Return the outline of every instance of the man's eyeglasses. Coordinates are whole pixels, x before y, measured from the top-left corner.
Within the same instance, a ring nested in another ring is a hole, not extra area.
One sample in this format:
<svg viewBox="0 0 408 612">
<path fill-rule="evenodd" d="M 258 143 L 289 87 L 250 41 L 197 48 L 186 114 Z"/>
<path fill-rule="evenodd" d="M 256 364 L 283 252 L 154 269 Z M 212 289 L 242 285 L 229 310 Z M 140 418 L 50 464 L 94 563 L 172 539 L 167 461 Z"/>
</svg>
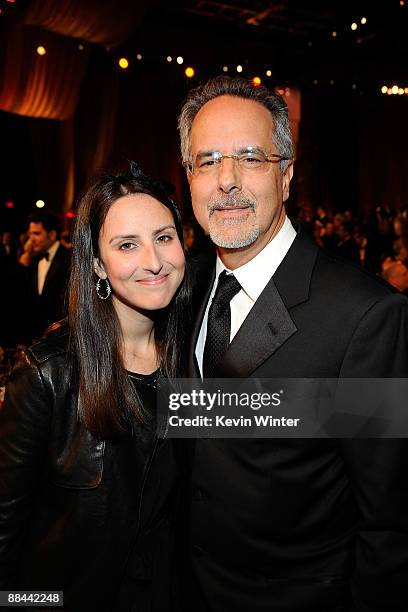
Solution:
<svg viewBox="0 0 408 612">
<path fill-rule="evenodd" d="M 267 172 L 270 163 L 276 163 L 284 160 L 288 160 L 292 161 L 291 158 L 287 158 L 276 154 L 267 155 L 264 151 L 256 147 L 248 146 L 234 154 L 225 155 L 218 151 L 210 151 L 198 154 L 194 162 L 188 165 L 189 173 L 195 176 L 210 174 L 218 171 L 221 167 L 223 159 L 231 158 L 238 164 L 238 168 L 243 171 L 258 172 Z"/>
</svg>

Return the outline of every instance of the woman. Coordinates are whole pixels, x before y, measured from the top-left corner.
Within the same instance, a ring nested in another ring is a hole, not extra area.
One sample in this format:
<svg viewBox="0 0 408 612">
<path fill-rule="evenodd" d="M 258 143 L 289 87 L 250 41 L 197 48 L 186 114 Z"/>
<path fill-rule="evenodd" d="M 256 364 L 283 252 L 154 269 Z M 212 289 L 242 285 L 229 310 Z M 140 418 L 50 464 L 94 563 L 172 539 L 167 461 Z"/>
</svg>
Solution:
<svg viewBox="0 0 408 612">
<path fill-rule="evenodd" d="M 133 162 L 129 174 L 99 177 L 79 202 L 73 241 L 73 258 L 70 282 L 68 321 L 28 350 L 10 378 L 0 419 L 0 589 L 64 591 L 64 609 L 71 612 L 117 610 L 172 610 L 174 564 L 172 558 L 172 519 L 175 509 L 177 472 L 172 441 L 157 439 L 154 415 L 157 377 L 177 375 L 188 297 L 182 241 L 182 227 L 178 210 L 160 186 L 142 173 Z"/>
</svg>

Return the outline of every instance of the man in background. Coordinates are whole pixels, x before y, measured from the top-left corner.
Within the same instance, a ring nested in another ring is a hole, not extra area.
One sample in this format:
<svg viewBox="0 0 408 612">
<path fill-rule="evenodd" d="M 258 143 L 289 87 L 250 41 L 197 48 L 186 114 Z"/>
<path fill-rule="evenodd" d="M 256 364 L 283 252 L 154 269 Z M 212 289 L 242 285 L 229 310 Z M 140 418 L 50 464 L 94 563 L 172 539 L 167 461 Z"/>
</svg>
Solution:
<svg viewBox="0 0 408 612">
<path fill-rule="evenodd" d="M 44 332 L 47 326 L 63 317 L 65 313 L 65 296 L 70 266 L 70 251 L 61 245 L 59 240 L 61 228 L 60 219 L 53 213 L 45 211 L 39 211 L 31 214 L 28 219 L 29 224 L 28 234 L 32 247 L 33 261 L 30 267 L 30 274 L 33 299 L 33 319 L 32 334 L 33 338 L 41 336 Z"/>
</svg>

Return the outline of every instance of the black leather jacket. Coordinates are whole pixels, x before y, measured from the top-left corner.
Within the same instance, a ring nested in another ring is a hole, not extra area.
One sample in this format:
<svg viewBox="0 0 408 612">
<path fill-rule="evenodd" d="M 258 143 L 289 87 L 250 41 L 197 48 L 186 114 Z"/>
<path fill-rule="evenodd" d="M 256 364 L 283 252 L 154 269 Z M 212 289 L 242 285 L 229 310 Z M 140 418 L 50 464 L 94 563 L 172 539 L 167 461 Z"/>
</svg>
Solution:
<svg viewBox="0 0 408 612">
<path fill-rule="evenodd" d="M 173 444 L 168 440 L 158 440 L 152 431 L 149 436 L 135 425 L 133 432 L 117 442 L 96 440 L 77 420 L 78 389 L 70 387 L 66 357 L 66 339 L 62 335 L 39 342 L 26 352 L 12 374 L 7 389 L 3 408 L 0 412 L 0 589 L 64 590 L 64 609 L 73 612 L 85 611 L 131 610 L 135 604 L 137 610 L 171 610 L 170 591 L 172 587 L 172 529 L 177 472 Z"/>
</svg>

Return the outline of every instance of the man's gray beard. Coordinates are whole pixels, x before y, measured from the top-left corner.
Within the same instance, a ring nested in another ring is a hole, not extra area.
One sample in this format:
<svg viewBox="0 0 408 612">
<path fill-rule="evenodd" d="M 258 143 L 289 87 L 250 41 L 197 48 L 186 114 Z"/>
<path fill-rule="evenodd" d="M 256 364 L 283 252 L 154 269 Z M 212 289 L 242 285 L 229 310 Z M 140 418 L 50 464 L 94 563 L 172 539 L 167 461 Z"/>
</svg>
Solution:
<svg viewBox="0 0 408 612">
<path fill-rule="evenodd" d="M 208 208 L 209 212 L 209 235 L 214 244 L 222 248 L 228 248 L 235 249 L 244 247 L 253 244 L 259 236 L 259 227 L 256 222 L 245 235 L 234 237 L 227 237 L 219 225 L 215 227 L 213 225 L 213 215 L 214 209 L 233 207 L 238 207 L 243 205 L 247 206 L 255 213 L 256 201 L 250 199 L 242 196 L 230 196 L 222 198 L 222 197 L 211 200 Z M 223 222 L 224 228 L 235 226 L 240 226 L 243 222 L 239 219 L 231 218 Z"/>
</svg>

